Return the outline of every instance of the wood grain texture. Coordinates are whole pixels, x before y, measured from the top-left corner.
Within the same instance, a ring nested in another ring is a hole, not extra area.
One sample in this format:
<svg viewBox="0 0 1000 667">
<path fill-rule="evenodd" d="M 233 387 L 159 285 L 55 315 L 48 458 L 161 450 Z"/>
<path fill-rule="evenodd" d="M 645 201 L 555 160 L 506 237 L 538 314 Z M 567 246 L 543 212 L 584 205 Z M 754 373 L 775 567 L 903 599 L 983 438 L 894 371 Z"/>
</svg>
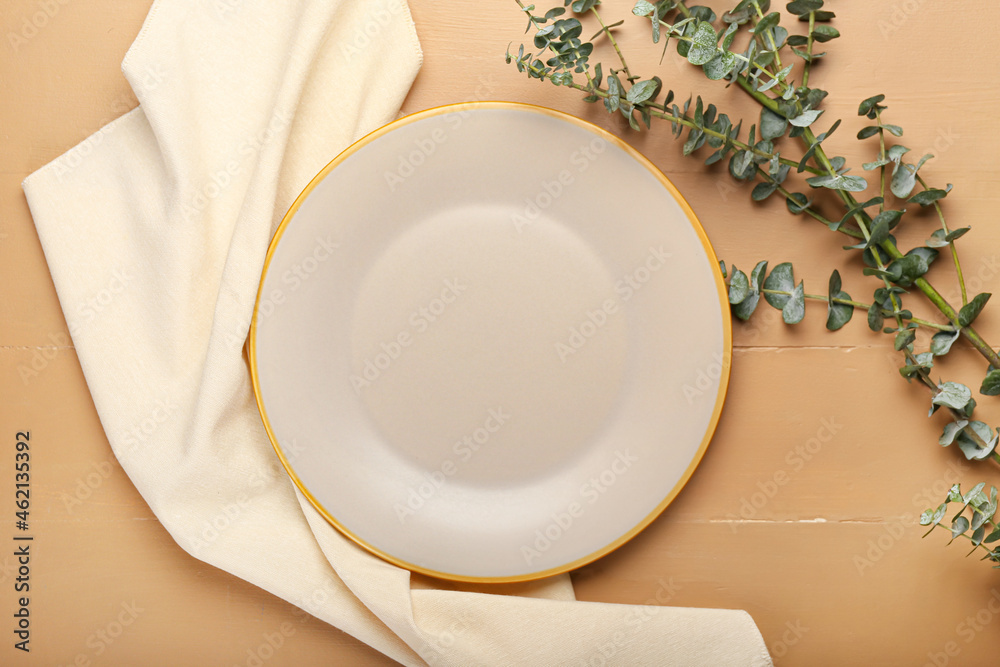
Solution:
<svg viewBox="0 0 1000 667">
<path fill-rule="evenodd" d="M 955 481 L 1000 483 L 996 467 L 974 466 L 935 444 L 942 418 L 924 419 L 927 393 L 900 380 L 890 340 L 870 333 L 860 317 L 836 335 L 824 331 L 825 308 L 810 303 L 805 324 L 789 329 L 765 307 L 751 324 L 736 326 L 732 385 L 718 433 L 690 484 L 665 514 L 629 545 L 574 574 L 581 600 L 742 608 L 752 613 L 779 665 L 994 665 L 1000 645 L 1000 576 L 936 534 L 922 541 L 914 519 Z M 34 513 L 37 545 L 34 651 L 27 661 L 6 639 L 0 646 L 1 664 L 70 664 L 80 656 L 96 665 L 253 664 L 255 654 L 266 665 L 387 664 L 382 655 L 255 587 L 191 558 L 170 539 L 115 462 L 88 394 L 19 183 L 21 179 L 136 104 L 118 66 L 148 10 L 149 0 L 48 3 L 12 0 L 0 6 L 0 420 L 1 453 L 17 429 L 30 428 L 37 443 Z M 993 224 L 999 204 L 1000 138 L 994 117 L 1000 98 L 1000 54 L 966 25 L 994 8 L 987 0 L 964 3 L 961 13 L 941 2 L 839 0 L 834 4 L 843 38 L 828 45 L 830 55 L 814 73 L 813 83 L 831 91 L 825 118 L 845 119 L 828 146 L 855 164 L 871 159 L 869 146 L 854 141 L 857 102 L 880 91 L 888 95 L 889 121 L 904 126 L 907 146 L 937 155 L 923 173 L 934 184 L 955 183 L 946 205 L 951 225 L 975 227 L 960 249 L 973 292 L 992 291 L 1000 279 L 1000 228 Z M 536 103 L 579 115 L 624 136 L 668 174 L 697 212 L 720 256 L 747 270 L 758 260 L 793 261 L 810 291 L 823 293 L 830 270 L 840 268 L 849 293 L 864 301 L 873 287 L 833 235 L 814 222 L 789 216 L 777 200 L 754 206 L 746 187 L 682 154 L 665 128 L 637 135 L 569 91 L 528 80 L 502 61 L 507 44 L 521 40 L 524 22 L 512 2 L 410 0 L 426 62 L 403 108 L 404 113 L 458 101 L 497 99 Z M 712 84 L 670 54 L 662 64 L 642 22 L 628 20 L 621 36 L 636 72 L 657 73 L 682 96 L 694 89 L 733 117 L 757 115 L 741 91 Z M 939 366 L 943 375 L 972 379 L 984 363 L 965 348 Z M 0 618 L 13 612 L 12 556 L 0 556 Z M 925 212 L 898 235 L 904 247 L 927 237 L 937 223 Z M 135 622 L 109 644 L 98 635 L 122 614 L 138 609 Z M 958 300 L 948 263 L 940 261 L 930 276 L 954 302 Z M 989 340 L 1000 340 L 1000 311 L 988 310 L 977 324 Z M 10 500 L 2 500 L 0 541 L 14 533 Z M 628 19 L 631 2 L 607 1 L 605 16 Z M 0 453 L 0 480 L 12 480 L 11 457 Z M 982 400 L 984 418 L 1000 423 L 995 401 Z"/>
</svg>

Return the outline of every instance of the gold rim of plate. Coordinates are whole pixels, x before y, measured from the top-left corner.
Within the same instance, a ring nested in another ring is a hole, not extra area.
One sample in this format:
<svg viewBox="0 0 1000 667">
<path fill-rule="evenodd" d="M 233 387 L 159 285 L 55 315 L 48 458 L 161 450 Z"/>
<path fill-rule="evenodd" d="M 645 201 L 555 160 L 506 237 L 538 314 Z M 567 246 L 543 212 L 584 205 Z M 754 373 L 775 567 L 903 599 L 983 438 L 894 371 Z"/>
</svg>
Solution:
<svg viewBox="0 0 1000 667">
<path fill-rule="evenodd" d="M 724 351 L 719 390 L 708 427 L 695 456 L 679 480 L 654 510 L 614 541 L 583 557 L 553 568 L 519 575 L 491 577 L 473 576 L 437 571 L 419 566 L 376 548 L 348 530 L 306 488 L 283 453 L 270 424 L 260 390 L 256 356 L 256 330 L 262 290 L 274 254 L 280 240 L 301 205 L 315 187 L 346 159 L 375 140 L 399 127 L 433 116 L 475 109 L 509 109 L 538 113 L 571 123 L 592 133 L 620 148 L 640 163 L 660 182 L 679 204 L 698 236 L 709 260 L 718 266 L 718 258 L 701 224 L 690 206 L 672 182 L 648 159 L 628 143 L 600 127 L 574 116 L 548 108 L 523 103 L 500 101 L 485 101 L 452 104 L 435 107 L 397 119 L 369 133 L 348 147 L 324 167 L 309 183 L 294 201 L 278 226 L 267 251 L 248 336 L 248 357 L 254 395 L 267 435 L 281 463 L 295 485 L 323 517 L 342 534 L 364 549 L 386 561 L 411 571 L 446 580 L 476 583 L 507 583 L 531 581 L 571 571 L 588 564 L 610 553 L 630 540 L 652 523 L 676 497 L 688 482 L 704 455 L 717 427 L 728 388 L 732 356 L 732 328 L 729 316 L 727 291 L 720 270 L 713 271 L 723 314 Z"/>
</svg>

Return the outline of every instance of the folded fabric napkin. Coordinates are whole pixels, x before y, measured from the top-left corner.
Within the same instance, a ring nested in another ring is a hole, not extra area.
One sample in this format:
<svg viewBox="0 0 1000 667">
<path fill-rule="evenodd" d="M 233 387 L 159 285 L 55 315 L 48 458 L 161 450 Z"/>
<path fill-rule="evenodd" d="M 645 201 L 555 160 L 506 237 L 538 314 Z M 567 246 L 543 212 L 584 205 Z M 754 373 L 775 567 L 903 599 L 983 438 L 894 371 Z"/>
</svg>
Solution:
<svg viewBox="0 0 1000 667">
<path fill-rule="evenodd" d="M 435 590 L 411 585 L 410 573 L 371 556 L 337 533 L 292 486 L 270 446 L 254 401 L 244 348 L 268 241 L 291 202 L 323 165 L 357 138 L 394 118 L 421 64 L 421 52 L 407 6 L 402 0 L 305 0 L 221 2 L 157 0 L 121 66 L 141 105 L 25 179 L 23 186 L 88 385 L 113 450 L 132 481 L 177 543 L 197 558 L 243 578 L 295 604 L 405 664 L 597 664 L 766 665 L 771 662 L 755 624 L 744 611 L 673 608 L 643 608 L 575 601 L 569 576 L 482 592 Z"/>
</svg>

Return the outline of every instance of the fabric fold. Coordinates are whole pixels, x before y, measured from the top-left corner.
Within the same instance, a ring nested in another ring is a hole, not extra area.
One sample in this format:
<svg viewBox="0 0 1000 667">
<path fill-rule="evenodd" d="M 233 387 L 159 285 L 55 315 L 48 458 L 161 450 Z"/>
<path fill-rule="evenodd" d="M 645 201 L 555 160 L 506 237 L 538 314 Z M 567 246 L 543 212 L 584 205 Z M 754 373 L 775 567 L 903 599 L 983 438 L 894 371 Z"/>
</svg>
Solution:
<svg viewBox="0 0 1000 667">
<path fill-rule="evenodd" d="M 256 409 L 244 348 L 266 250 L 274 230 L 296 195 L 329 160 L 364 134 L 395 118 L 423 58 L 408 8 L 402 0 L 291 0 L 284 2 L 199 3 L 188 0 L 157 0 L 121 67 L 141 104 L 25 179 L 23 187 L 95 406 L 116 457 L 157 517 L 179 545 L 195 557 L 241 577 L 341 629 L 405 665 L 571 664 L 603 655 L 609 664 L 770 665 L 758 631 L 746 612 L 582 603 L 574 601 L 569 577 L 488 592 L 436 589 L 362 550 L 334 530 L 295 490 L 272 450 Z M 644 621 L 631 628 L 627 616 L 643 611 Z"/>
</svg>

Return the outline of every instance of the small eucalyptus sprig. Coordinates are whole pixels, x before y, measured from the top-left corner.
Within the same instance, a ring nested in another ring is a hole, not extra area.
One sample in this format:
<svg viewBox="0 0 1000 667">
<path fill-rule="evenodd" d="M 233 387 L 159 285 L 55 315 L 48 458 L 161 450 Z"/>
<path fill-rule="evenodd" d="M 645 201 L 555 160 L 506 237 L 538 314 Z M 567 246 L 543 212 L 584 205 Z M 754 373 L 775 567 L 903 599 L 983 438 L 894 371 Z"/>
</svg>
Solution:
<svg viewBox="0 0 1000 667">
<path fill-rule="evenodd" d="M 931 508 L 923 512 L 920 518 L 920 524 L 931 528 L 924 534 L 924 538 L 939 527 L 951 531 L 952 541 L 960 537 L 970 540 L 972 547 L 969 555 L 979 550 L 986 551 L 982 559 L 998 563 L 994 568 L 1000 568 L 1000 544 L 992 548 L 985 546 L 1000 540 L 1000 526 L 995 519 L 998 506 L 998 489 L 991 485 L 989 495 L 984 492 L 985 484 L 981 482 L 970 491 L 963 495 L 958 484 L 952 486 L 943 502 L 936 508 Z M 950 503 L 962 504 L 959 510 L 952 518 L 950 528 L 940 524 L 948 512 Z"/>
<path fill-rule="evenodd" d="M 697 95 L 680 105 L 658 76 L 644 78 L 630 68 L 613 31 L 619 23 L 607 24 L 599 14 L 600 0 L 568 0 L 543 14 L 515 0 L 527 17 L 537 56 L 521 47 L 505 58 L 529 77 L 584 92 L 584 102 L 601 102 L 609 113 L 621 113 L 634 130 L 650 129 L 654 118 L 669 123 L 675 136 L 684 139 L 683 153 L 690 156 L 708 147 L 707 166 L 728 159 L 728 173 L 737 180 L 756 183 L 750 195 L 757 202 L 779 194 L 792 214 L 804 215 L 853 240 L 844 250 L 861 253 L 865 274 L 878 281 L 869 304 L 855 300 L 842 290 L 839 271 L 832 271 L 827 295 L 807 294 L 801 281 L 796 285 L 791 263 L 778 264 L 768 275 L 766 262 L 759 262 L 749 276 L 739 269 L 722 267 L 734 316 L 745 321 L 753 314 L 762 296 L 790 325 L 803 320 L 807 298 L 827 302 L 827 329 L 841 329 L 859 308 L 865 311 L 869 328 L 894 336 L 894 348 L 904 356 L 900 374 L 909 381 L 916 379 L 931 392 L 930 415 L 944 406 L 952 417 L 938 440 L 943 447 L 955 443 L 969 460 L 990 458 L 1000 463 L 1000 431 L 972 418 L 977 403 L 966 384 L 932 379 L 935 359 L 948 354 L 957 338 L 964 337 L 989 365 L 979 393 L 989 396 L 1000 394 L 1000 356 L 972 326 L 991 296 L 988 292 L 969 298 L 955 242 L 971 228 L 949 228 L 941 203 L 953 189 L 928 186 L 920 171 L 931 155 L 910 163 L 904 158 L 911 150 L 897 141 L 904 129 L 885 121 L 885 95 L 875 95 L 861 102 L 857 114 L 874 122 L 858 132 L 858 140 L 878 139 L 877 153 L 862 169 L 878 174 L 878 195 L 861 202 L 854 196 L 870 187 L 867 178 L 851 173 L 844 157 L 830 155 L 824 145 L 842 123 L 838 119 L 817 135 L 814 131 L 825 111 L 819 107 L 829 93 L 809 84 L 813 66 L 826 55 L 815 48 L 841 36 L 830 24 L 836 14 L 824 9 L 824 0 L 793 0 L 785 8 L 805 30 L 792 35 L 768 0 L 742 0 L 719 18 L 710 7 L 689 5 L 682 0 L 637 1 L 631 13 L 650 23 L 653 43 L 663 42 L 664 57 L 672 39 L 677 53 L 713 80 L 734 84 L 761 105 L 760 116 L 744 136 L 742 125 Z M 940 225 L 923 245 L 902 252 L 893 233 L 909 213 L 898 202 L 935 209 Z M 924 276 L 944 248 L 948 248 L 961 292 L 962 306 L 954 308 Z M 902 303 L 911 292 L 919 292 L 938 310 L 944 322 L 916 318 Z M 608 39 L 621 67 L 590 63 L 596 38 Z M 581 15 L 593 18 L 600 27 L 590 41 L 583 41 Z M 927 351 L 916 351 L 916 329 L 933 330 Z M 824 212 L 823 194 L 834 196 L 840 210 L 835 216 Z M 792 189 L 792 178 L 804 173 L 809 194 Z"/>
</svg>

